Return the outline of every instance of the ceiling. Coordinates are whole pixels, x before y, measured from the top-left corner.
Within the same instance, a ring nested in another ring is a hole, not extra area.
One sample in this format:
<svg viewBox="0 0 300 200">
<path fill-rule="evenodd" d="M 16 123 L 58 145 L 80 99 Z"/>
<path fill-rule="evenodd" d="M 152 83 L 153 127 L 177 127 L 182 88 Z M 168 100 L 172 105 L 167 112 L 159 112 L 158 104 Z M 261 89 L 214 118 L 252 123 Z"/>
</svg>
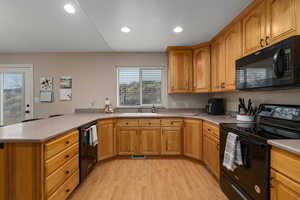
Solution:
<svg viewBox="0 0 300 200">
<path fill-rule="evenodd" d="M 18 0 L 0 0 L 0 52 L 160 52 L 164 51 L 167 46 L 176 45 L 192 45 L 207 41 L 209 40 L 228 23 L 244 8 L 252 1 L 250 0 L 133 0 Z M 65 3 L 70 3 L 74 5 L 77 12 L 73 15 L 66 13 L 63 8 Z M 184 29 L 182 33 L 173 33 L 172 31 L 175 26 L 180 26 Z M 120 31 L 122 26 L 127 26 L 131 28 L 131 32 L 126 34 Z"/>
</svg>

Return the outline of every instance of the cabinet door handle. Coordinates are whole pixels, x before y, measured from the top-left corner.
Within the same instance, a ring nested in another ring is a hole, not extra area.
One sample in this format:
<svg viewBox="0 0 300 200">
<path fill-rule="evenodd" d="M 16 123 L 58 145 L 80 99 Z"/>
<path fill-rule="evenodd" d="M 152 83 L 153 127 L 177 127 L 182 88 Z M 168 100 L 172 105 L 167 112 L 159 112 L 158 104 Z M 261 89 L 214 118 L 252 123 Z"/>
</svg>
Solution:
<svg viewBox="0 0 300 200">
<path fill-rule="evenodd" d="M 66 169 L 65 174 L 69 174 L 70 172 L 71 171 L 67 170 Z"/>
<path fill-rule="evenodd" d="M 66 189 L 66 192 L 69 193 L 70 191 L 70 189 Z"/>
<path fill-rule="evenodd" d="M 270 37 L 268 36 L 267 35 L 265 41 L 267 46 L 268 44 L 269 46 L 269 41 Z"/>
<path fill-rule="evenodd" d="M 225 82 L 221 83 L 221 88 L 225 88 L 225 83 L 223 83 Z"/>
<path fill-rule="evenodd" d="M 70 141 L 66 141 L 65 143 L 66 145 L 70 144 Z"/>
<path fill-rule="evenodd" d="M 261 47 L 264 47 L 263 43 L 264 41 L 264 39 L 261 39 L 260 42 Z"/>
<path fill-rule="evenodd" d="M 65 157 L 66 159 L 70 157 L 70 155 L 66 155 Z"/>
</svg>

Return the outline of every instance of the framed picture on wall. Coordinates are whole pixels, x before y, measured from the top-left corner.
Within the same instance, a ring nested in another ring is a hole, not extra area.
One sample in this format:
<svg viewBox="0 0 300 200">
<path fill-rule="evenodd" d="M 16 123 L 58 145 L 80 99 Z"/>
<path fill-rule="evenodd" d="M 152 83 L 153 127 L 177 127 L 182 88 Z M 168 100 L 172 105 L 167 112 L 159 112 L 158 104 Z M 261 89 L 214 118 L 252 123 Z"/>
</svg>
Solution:
<svg viewBox="0 0 300 200">
<path fill-rule="evenodd" d="M 59 96 L 61 101 L 71 101 L 72 99 L 72 78 L 68 76 L 62 76 L 60 79 L 60 87 Z"/>
<path fill-rule="evenodd" d="M 60 88 L 70 88 L 68 89 L 72 88 L 72 78 L 67 76 L 64 76 L 60 78 Z"/>
</svg>

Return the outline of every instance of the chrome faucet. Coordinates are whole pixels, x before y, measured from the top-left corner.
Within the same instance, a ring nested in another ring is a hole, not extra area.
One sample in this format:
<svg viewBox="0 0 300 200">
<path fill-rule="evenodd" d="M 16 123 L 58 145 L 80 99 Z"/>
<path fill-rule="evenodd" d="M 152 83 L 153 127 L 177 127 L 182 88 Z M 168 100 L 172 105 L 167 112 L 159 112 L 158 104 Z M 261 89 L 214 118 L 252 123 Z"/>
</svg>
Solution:
<svg viewBox="0 0 300 200">
<path fill-rule="evenodd" d="M 141 113 L 143 112 L 142 107 L 141 109 L 140 104 L 138 104 L 136 105 L 140 107 L 138 107 L 138 112 Z"/>
<path fill-rule="evenodd" d="M 154 113 L 158 112 L 157 111 L 157 109 L 153 103 L 152 109 L 151 107 L 151 112 Z"/>
</svg>

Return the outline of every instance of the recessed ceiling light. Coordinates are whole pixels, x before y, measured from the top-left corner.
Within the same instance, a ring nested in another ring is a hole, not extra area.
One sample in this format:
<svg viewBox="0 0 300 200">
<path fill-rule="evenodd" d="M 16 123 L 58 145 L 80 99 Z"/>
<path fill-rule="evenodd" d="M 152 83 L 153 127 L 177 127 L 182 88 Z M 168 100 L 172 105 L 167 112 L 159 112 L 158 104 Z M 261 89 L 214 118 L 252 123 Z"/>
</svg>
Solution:
<svg viewBox="0 0 300 200">
<path fill-rule="evenodd" d="M 173 32 L 178 33 L 182 32 L 183 30 L 183 28 L 179 26 L 175 27 L 173 30 Z"/>
<path fill-rule="evenodd" d="M 70 14 L 74 14 L 76 11 L 74 6 L 70 4 L 65 4 L 64 7 L 65 11 Z"/>
<path fill-rule="evenodd" d="M 125 26 L 126 27 L 122 27 L 121 30 L 121 31 L 125 33 L 128 33 L 132 30 L 130 28 Z"/>
</svg>

